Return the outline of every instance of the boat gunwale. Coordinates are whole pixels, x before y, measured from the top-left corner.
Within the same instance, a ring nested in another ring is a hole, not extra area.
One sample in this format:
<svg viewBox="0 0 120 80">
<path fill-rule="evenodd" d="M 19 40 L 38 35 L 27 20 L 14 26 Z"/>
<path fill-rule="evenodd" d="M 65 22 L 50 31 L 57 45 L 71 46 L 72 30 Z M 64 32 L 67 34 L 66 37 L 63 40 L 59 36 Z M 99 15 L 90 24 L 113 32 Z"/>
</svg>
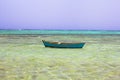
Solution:
<svg viewBox="0 0 120 80">
<path fill-rule="evenodd" d="M 85 44 L 85 42 L 59 42 L 55 41 L 57 42 L 50 41 L 42 40 L 44 42 L 48 42 L 54 44 Z"/>
</svg>

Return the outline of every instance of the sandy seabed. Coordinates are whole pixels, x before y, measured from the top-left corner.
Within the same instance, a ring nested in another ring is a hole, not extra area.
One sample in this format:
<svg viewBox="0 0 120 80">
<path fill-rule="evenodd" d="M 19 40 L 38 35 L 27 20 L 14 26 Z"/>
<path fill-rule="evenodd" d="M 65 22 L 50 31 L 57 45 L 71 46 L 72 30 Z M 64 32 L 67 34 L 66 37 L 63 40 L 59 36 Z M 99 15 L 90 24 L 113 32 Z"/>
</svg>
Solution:
<svg viewBox="0 0 120 80">
<path fill-rule="evenodd" d="M 120 35 L 0 35 L 0 80 L 120 80 Z M 71 49 L 49 48 L 45 48 L 41 40 L 59 41 L 68 42 L 86 42 L 84 48 L 80 49 Z"/>
</svg>

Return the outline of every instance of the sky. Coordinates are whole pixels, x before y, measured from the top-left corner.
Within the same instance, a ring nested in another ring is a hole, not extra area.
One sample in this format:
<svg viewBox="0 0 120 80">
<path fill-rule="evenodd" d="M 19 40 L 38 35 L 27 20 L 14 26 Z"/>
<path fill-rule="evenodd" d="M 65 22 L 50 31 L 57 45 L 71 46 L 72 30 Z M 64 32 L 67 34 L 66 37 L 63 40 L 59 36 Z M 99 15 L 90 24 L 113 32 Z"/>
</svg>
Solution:
<svg viewBox="0 0 120 80">
<path fill-rule="evenodd" d="M 0 0 L 0 29 L 53 29 L 74 30 L 120 30 L 120 0 Z"/>
</svg>

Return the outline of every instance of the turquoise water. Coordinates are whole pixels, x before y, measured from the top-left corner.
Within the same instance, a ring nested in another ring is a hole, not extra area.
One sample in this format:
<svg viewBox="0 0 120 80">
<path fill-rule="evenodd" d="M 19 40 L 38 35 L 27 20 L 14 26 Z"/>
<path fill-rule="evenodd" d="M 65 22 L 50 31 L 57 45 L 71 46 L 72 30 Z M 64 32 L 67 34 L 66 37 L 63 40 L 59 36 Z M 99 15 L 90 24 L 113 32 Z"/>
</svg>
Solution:
<svg viewBox="0 0 120 80">
<path fill-rule="evenodd" d="M 120 34 L 120 30 L 0 30 L 0 34 Z"/>
<path fill-rule="evenodd" d="M 75 31 L 69 30 L 64 31 L 60 30 L 0 30 L 0 80 L 52 80 L 120 80 L 120 31 L 97 31 L 89 30 L 85 31 L 85 30 L 81 31 L 79 30 Z M 85 46 L 81 49 L 75 49 L 47 48 L 43 46 L 42 40 L 54 41 L 69 42 L 86 42 Z M 19 35 L 11 35 L 13 34 L 21 34 Z M 53 35 L 55 34 L 62 34 L 62 35 Z M 33 35 L 26 35 L 28 34 L 35 34 Z M 65 34 L 71 34 L 70 35 L 65 35 L 63 34 Z M 46 34 L 42 35 L 37 35 L 39 34 Z M 47 34 L 49 34 L 51 35 L 46 35 Z M 72 34 L 74 34 L 76 35 L 71 35 Z"/>
</svg>

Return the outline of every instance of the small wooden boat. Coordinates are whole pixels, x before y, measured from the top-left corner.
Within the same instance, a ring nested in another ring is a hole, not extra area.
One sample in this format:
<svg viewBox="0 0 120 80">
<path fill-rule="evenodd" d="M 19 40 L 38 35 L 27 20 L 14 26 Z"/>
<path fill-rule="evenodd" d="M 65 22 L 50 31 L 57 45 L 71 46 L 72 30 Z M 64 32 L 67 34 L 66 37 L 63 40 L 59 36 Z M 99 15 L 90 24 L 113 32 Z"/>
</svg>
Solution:
<svg viewBox="0 0 120 80">
<path fill-rule="evenodd" d="M 78 43 L 69 43 L 57 42 L 53 42 L 42 40 L 42 42 L 43 42 L 45 47 L 49 47 L 58 48 L 84 48 L 82 47 L 86 44 L 84 42 Z"/>
</svg>

